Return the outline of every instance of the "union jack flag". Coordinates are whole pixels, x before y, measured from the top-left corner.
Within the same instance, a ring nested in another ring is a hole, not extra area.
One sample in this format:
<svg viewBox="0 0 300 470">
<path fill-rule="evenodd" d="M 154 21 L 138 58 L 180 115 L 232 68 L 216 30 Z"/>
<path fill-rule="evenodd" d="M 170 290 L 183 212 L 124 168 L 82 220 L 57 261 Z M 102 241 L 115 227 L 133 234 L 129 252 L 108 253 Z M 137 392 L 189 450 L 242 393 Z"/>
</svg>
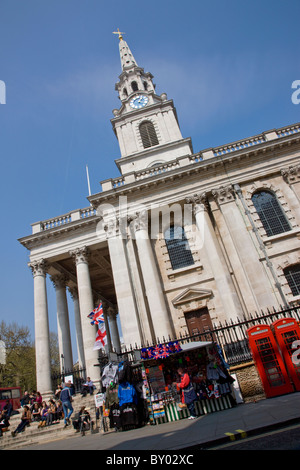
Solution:
<svg viewBox="0 0 300 470">
<path fill-rule="evenodd" d="M 93 324 L 91 325 L 104 323 L 104 320 L 103 307 L 101 302 L 88 316 L 88 318 L 92 319 L 91 324 Z"/>
<path fill-rule="evenodd" d="M 168 345 L 163 345 L 161 349 L 161 351 L 159 357 L 160 358 L 165 358 L 169 357 L 170 353 L 170 349 Z"/>
</svg>

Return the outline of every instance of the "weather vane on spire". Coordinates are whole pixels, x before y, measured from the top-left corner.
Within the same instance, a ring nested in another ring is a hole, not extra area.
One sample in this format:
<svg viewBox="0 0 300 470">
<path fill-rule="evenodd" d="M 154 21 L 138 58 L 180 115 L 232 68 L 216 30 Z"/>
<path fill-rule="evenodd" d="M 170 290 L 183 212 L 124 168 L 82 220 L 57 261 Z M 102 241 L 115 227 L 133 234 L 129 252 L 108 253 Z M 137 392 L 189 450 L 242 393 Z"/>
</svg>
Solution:
<svg viewBox="0 0 300 470">
<path fill-rule="evenodd" d="M 118 27 L 118 29 L 115 33 L 114 31 L 113 34 L 118 34 L 119 36 L 119 37 L 120 42 L 123 38 L 122 35 L 126 33 L 122 32 L 120 32 L 119 29 Z"/>
</svg>

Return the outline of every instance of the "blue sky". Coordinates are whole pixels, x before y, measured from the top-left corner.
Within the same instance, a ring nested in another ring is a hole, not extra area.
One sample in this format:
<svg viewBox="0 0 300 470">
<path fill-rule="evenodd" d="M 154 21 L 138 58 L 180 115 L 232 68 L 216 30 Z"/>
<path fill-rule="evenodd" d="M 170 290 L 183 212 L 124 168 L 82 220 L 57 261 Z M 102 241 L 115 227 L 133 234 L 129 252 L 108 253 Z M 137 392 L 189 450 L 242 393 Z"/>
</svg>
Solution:
<svg viewBox="0 0 300 470">
<path fill-rule="evenodd" d="M 0 0 L 0 79 L 6 84 L 6 105 L 0 105 L 0 151 L 2 168 L 1 191 L 2 208 L 1 255 L 0 271 L 1 285 L 0 320 L 15 321 L 29 328 L 33 335 L 33 279 L 27 264 L 28 252 L 16 240 L 31 233 L 31 223 L 87 206 L 88 190 L 85 167 L 88 163 L 92 193 L 100 190 L 99 181 L 119 175 L 114 160 L 120 158 L 118 143 L 111 127 L 112 110 L 119 106 L 115 84 L 121 71 L 117 37 L 111 33 L 118 28 L 126 33 L 125 37 L 138 64 L 153 74 L 158 95 L 164 92 L 175 102 L 183 137 L 192 137 L 195 152 L 227 143 L 300 121 L 300 105 L 291 103 L 292 82 L 300 79 L 299 47 L 300 43 L 300 0 L 207 1 L 195 0 L 155 0 L 144 2 L 133 0 L 108 2 L 104 0 Z M 55 290 L 48 284 L 50 329 L 56 331 Z"/>
</svg>

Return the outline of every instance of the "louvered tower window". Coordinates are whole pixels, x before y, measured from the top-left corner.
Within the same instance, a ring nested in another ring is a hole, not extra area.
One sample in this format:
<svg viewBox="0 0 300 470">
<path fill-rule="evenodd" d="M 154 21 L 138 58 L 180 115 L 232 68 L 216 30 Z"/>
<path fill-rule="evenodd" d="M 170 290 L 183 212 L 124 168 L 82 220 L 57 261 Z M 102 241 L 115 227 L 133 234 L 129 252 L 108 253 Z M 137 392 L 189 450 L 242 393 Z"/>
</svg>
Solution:
<svg viewBox="0 0 300 470">
<path fill-rule="evenodd" d="M 294 297 L 300 295 L 300 264 L 296 264 L 296 265 L 291 266 L 284 269 L 284 274 L 291 290 Z"/>
<path fill-rule="evenodd" d="M 186 237 L 184 229 L 180 226 L 175 226 L 173 225 L 164 232 L 164 236 L 167 247 L 170 260 L 173 269 L 183 268 L 194 264 L 193 256 L 190 249 L 189 243 Z"/>
<path fill-rule="evenodd" d="M 291 230 L 290 225 L 280 204 L 277 199 L 276 195 L 270 192 L 266 191 L 259 191 L 252 196 L 252 201 L 259 216 L 265 230 L 268 236 L 276 235 Z"/>
<path fill-rule="evenodd" d="M 153 123 L 150 121 L 144 121 L 139 127 L 140 133 L 142 140 L 143 146 L 144 148 L 148 148 L 159 144 L 155 129 Z"/>
</svg>

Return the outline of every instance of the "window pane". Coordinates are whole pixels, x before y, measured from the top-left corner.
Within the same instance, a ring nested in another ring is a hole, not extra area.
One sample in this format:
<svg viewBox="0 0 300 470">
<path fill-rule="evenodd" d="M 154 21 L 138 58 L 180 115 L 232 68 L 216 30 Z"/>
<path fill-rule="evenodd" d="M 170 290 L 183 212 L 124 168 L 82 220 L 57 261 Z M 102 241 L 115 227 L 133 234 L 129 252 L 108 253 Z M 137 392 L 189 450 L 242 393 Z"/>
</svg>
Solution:
<svg viewBox="0 0 300 470">
<path fill-rule="evenodd" d="M 300 295 L 300 265 L 298 264 L 284 269 L 284 274 L 291 290 L 294 297 L 295 296 Z"/>
<path fill-rule="evenodd" d="M 291 228 L 282 208 L 277 199 L 275 195 L 269 192 L 265 191 L 260 192 L 256 193 L 252 196 L 252 201 L 259 216 L 265 230 L 268 236 L 270 236 L 282 233 L 291 230 Z"/>
<path fill-rule="evenodd" d="M 11 397 L 11 391 L 9 390 L 4 390 L 0 392 L 0 399 L 2 400 L 7 399 L 11 399 L 12 395 Z"/>
<path fill-rule="evenodd" d="M 20 390 L 18 389 L 14 389 L 10 392 L 12 393 L 12 398 L 20 398 Z"/>
<path fill-rule="evenodd" d="M 178 226 L 172 226 L 167 230 L 165 232 L 165 239 L 171 263 L 173 269 L 176 269 L 195 264 L 194 263 L 193 257 L 187 240 L 183 228 Z"/>
</svg>

